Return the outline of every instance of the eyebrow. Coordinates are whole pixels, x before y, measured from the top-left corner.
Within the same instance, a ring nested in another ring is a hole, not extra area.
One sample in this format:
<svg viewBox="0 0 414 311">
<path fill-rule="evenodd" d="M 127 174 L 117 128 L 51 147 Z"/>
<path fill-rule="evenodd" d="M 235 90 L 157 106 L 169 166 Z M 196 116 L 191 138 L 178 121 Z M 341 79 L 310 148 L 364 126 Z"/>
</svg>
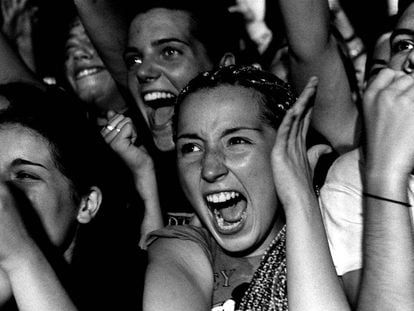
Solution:
<svg viewBox="0 0 414 311">
<path fill-rule="evenodd" d="M 403 35 L 407 35 L 414 36 L 414 31 L 410 29 L 404 28 L 398 28 L 400 29 L 395 29 L 392 33 L 390 37 L 389 41 L 392 42 L 396 36 Z"/>
<path fill-rule="evenodd" d="M 41 167 L 47 170 L 47 167 L 39 163 L 30 161 L 20 158 L 19 158 L 12 161 L 11 166 L 28 165 L 36 166 Z"/>
<path fill-rule="evenodd" d="M 221 136 L 222 137 L 226 137 L 224 136 L 230 135 L 236 132 L 243 130 L 248 130 L 260 132 L 260 133 L 264 131 L 263 130 L 259 128 L 249 127 L 234 127 L 236 128 L 231 128 L 224 130 Z M 180 139 L 186 138 L 189 139 L 195 139 L 202 140 L 197 134 L 187 133 L 189 134 L 184 134 L 177 136 L 177 140 Z"/>
<path fill-rule="evenodd" d="M 189 43 L 185 41 L 181 40 L 177 38 L 164 38 L 162 39 L 156 40 L 151 43 L 152 46 L 160 46 L 160 45 L 172 42 L 176 42 L 189 46 Z M 131 46 L 127 46 L 125 49 L 124 54 L 135 52 L 139 52 L 139 50 L 135 47 Z"/>
</svg>

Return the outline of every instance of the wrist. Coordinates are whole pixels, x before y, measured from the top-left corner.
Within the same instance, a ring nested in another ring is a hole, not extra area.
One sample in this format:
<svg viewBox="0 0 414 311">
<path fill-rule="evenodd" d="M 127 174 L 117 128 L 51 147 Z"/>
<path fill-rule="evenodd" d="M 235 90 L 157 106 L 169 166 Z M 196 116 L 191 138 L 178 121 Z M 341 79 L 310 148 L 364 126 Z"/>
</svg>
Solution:
<svg viewBox="0 0 414 311">
<path fill-rule="evenodd" d="M 38 245 L 33 245 L 16 251 L 14 255 L 8 256 L 8 258 L 2 261 L 1 266 L 4 271 L 11 277 L 15 274 L 20 273 L 24 273 L 31 270 L 39 265 L 41 262 L 46 261 L 46 259 L 41 251 L 37 246 Z"/>
<path fill-rule="evenodd" d="M 364 186 L 365 192 L 376 195 L 382 195 L 392 197 L 402 189 L 405 193 L 408 186 L 408 182 L 410 174 L 391 172 L 374 170 L 372 171 L 366 169 L 364 179 Z"/>
</svg>

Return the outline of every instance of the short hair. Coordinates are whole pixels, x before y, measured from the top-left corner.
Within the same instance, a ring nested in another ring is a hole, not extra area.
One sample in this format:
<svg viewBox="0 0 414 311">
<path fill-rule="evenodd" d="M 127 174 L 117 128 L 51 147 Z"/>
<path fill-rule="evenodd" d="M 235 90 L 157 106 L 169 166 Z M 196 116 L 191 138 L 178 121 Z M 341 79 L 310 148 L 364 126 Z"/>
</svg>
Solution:
<svg viewBox="0 0 414 311">
<path fill-rule="evenodd" d="M 138 2 L 133 11 L 136 12 L 135 16 L 141 13 L 144 13 L 152 9 L 159 8 L 188 12 L 192 22 L 191 25 L 192 27 L 191 32 L 204 46 L 210 58 L 217 64 L 225 52 L 231 52 L 238 55 L 239 49 L 239 33 L 242 26 L 240 20 L 235 14 L 231 14 L 228 10 L 225 2 L 218 0 L 205 1 L 203 2 L 191 0 L 147 0 Z"/>
<path fill-rule="evenodd" d="M 291 86 L 270 72 L 258 68 L 253 66 L 245 65 L 232 65 L 221 67 L 217 70 L 203 72 L 190 81 L 188 85 L 181 91 L 177 98 L 173 122 L 174 124 L 174 137 L 176 136 L 177 122 L 180 106 L 187 96 L 198 91 L 205 89 L 211 89 L 223 85 L 241 86 L 255 91 L 258 95 L 258 102 L 261 112 L 261 117 L 264 122 L 275 129 L 278 128 L 287 111 L 294 104 L 296 97 Z"/>
</svg>

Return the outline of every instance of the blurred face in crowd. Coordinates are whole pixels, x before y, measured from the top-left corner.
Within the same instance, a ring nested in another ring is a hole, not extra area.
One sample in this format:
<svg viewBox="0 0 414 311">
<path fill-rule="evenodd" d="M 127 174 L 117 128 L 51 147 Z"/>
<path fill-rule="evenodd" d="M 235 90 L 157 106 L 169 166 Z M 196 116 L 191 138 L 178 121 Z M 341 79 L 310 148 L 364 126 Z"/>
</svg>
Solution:
<svg viewBox="0 0 414 311">
<path fill-rule="evenodd" d="M 391 56 L 390 61 L 388 66 L 393 69 L 403 71 L 407 74 L 412 74 L 414 67 L 414 55 L 413 51 L 414 45 L 414 2 L 406 9 L 400 18 L 391 36 Z"/>
<path fill-rule="evenodd" d="M 270 156 L 276 137 L 276 130 L 263 120 L 257 92 L 241 86 L 224 85 L 217 87 L 199 90 L 187 96 L 180 106 L 177 125 L 177 158 L 179 177 L 184 190 L 199 218 L 221 247 L 231 252 L 245 252 L 249 255 L 257 255 L 262 253 L 280 230 L 275 223 L 278 201 L 273 179 Z"/>
<path fill-rule="evenodd" d="M 115 82 L 100 58 L 87 35 L 83 26 L 78 17 L 72 24 L 66 46 L 65 73 L 67 80 L 74 91 L 82 101 L 95 105 L 101 110 L 107 110 L 111 108 L 107 106 L 111 102 L 104 100 L 111 97 L 115 93 L 119 93 Z"/>
<path fill-rule="evenodd" d="M 155 8 L 136 16 L 129 27 L 128 44 L 124 57 L 128 70 L 128 80 L 129 88 L 146 120 L 152 133 L 155 144 L 160 151 L 174 150 L 174 143 L 172 137 L 172 128 L 171 119 L 174 111 L 175 99 L 182 88 L 201 71 L 210 70 L 214 66 L 204 46 L 192 33 L 192 20 L 188 12 L 161 8 Z"/>
</svg>

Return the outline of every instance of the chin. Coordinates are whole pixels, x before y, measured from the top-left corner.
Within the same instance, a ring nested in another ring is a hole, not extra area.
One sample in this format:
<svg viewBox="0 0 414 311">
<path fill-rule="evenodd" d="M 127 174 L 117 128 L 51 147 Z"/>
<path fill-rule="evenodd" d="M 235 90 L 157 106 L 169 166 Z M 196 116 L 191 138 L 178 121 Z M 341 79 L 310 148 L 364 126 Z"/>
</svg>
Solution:
<svg viewBox="0 0 414 311">
<path fill-rule="evenodd" d="M 253 247 L 253 243 L 251 242 L 250 237 L 251 236 L 247 237 L 241 232 L 237 233 L 239 234 L 225 235 L 221 234 L 217 232 L 215 232 L 216 238 L 217 243 L 224 249 L 229 252 L 234 253 L 242 253 L 246 252 L 252 248 Z"/>
</svg>

